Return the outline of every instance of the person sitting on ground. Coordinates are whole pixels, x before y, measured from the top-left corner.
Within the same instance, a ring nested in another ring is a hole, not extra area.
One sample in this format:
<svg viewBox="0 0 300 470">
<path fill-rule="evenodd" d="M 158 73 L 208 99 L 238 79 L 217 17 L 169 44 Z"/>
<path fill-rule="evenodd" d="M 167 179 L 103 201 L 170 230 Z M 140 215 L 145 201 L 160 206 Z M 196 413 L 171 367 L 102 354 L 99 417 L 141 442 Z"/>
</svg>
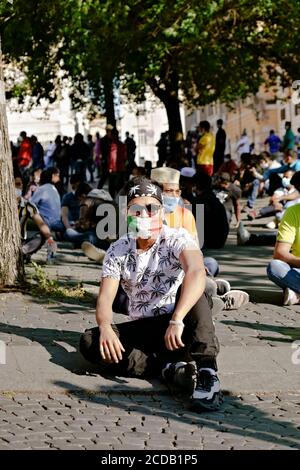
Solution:
<svg viewBox="0 0 300 470">
<path fill-rule="evenodd" d="M 141 351 L 148 357 L 154 357 L 164 380 L 170 383 L 178 383 L 184 377 L 185 386 L 190 390 L 193 405 L 196 410 L 217 410 L 221 403 L 220 383 L 218 379 L 216 358 L 219 350 L 210 309 L 211 299 L 204 294 L 205 282 L 205 271 L 201 252 L 186 230 L 171 229 L 162 223 L 164 219 L 161 189 L 144 177 L 133 179 L 127 197 L 128 233 L 112 244 L 104 259 L 101 284 L 96 311 L 97 327 L 85 331 L 80 340 L 80 351 L 86 359 L 99 365 L 111 363 L 115 373 L 127 373 L 134 348 Z M 113 324 L 113 303 L 120 281 L 129 299 L 129 314 L 131 321 L 123 323 Z"/>
<path fill-rule="evenodd" d="M 241 164 L 239 178 L 243 196 L 247 197 L 246 209 L 253 209 L 255 203 L 259 192 L 260 186 L 260 182 L 264 180 L 262 173 L 260 173 L 260 169 L 259 160 L 258 156 L 249 154 L 241 154 Z"/>
<path fill-rule="evenodd" d="M 194 198 L 193 193 L 193 187 L 194 185 L 193 178 L 196 172 L 195 168 L 189 167 L 183 167 L 180 171 L 180 182 L 181 196 L 185 203 L 190 203 L 193 199 Z"/>
<path fill-rule="evenodd" d="M 218 178 L 214 191 L 217 197 L 224 206 L 225 208 L 229 224 L 231 224 L 232 216 L 234 211 L 236 219 L 236 226 L 238 226 L 241 220 L 241 210 L 240 203 L 241 193 L 241 189 L 230 181 L 230 177 L 229 173 L 221 173 Z"/>
<path fill-rule="evenodd" d="M 229 226 L 225 208 L 213 192 L 212 187 L 212 180 L 210 176 L 202 172 L 197 172 L 193 178 L 194 184 L 193 191 L 196 195 L 193 200 L 193 213 L 196 218 L 196 206 L 203 204 L 204 214 L 204 241 L 203 248 L 210 248 L 214 249 L 221 248 L 225 245 L 229 231 Z"/>
<path fill-rule="evenodd" d="M 79 198 L 75 196 L 76 191 L 80 185 L 82 179 L 82 175 L 76 174 L 71 175 L 70 179 L 71 191 L 65 194 L 62 199 L 61 206 L 61 218 L 65 228 L 66 229 L 70 228 L 75 226 L 75 222 L 78 221 L 80 208 Z"/>
<path fill-rule="evenodd" d="M 223 173 L 229 173 L 231 181 L 234 181 L 236 174 L 237 176 L 238 171 L 238 167 L 235 161 L 233 161 L 230 154 L 226 154 L 224 158 L 224 161 L 217 171 L 216 175 L 219 175 Z"/>
<path fill-rule="evenodd" d="M 271 197 L 274 193 L 274 191 L 283 186 L 282 179 L 281 175 L 288 171 L 296 172 L 300 171 L 300 160 L 297 159 L 297 153 L 291 150 L 287 150 L 284 155 L 283 164 L 277 168 L 267 169 L 263 176 L 265 180 L 270 179 L 270 187 L 268 193 Z"/>
<path fill-rule="evenodd" d="M 36 168 L 31 171 L 30 179 L 25 191 L 24 199 L 29 201 L 38 187 L 39 187 L 40 179 L 40 178 L 42 171 L 40 168 Z"/>
<path fill-rule="evenodd" d="M 238 228 L 237 233 L 237 245 L 260 246 L 274 246 L 276 242 L 277 231 L 273 231 L 268 233 L 261 233 L 257 234 L 251 233 L 245 228 L 242 222 L 241 222 Z M 291 179 L 290 182 L 297 192 L 296 194 L 300 193 L 300 172 L 296 172 Z M 290 201 L 285 205 L 290 204 L 295 205 L 295 201 Z"/>
<path fill-rule="evenodd" d="M 64 231 L 64 227 L 61 221 L 61 202 L 59 194 L 55 186 L 57 180 L 55 170 L 51 168 L 44 170 L 41 174 L 39 186 L 34 193 L 30 201 L 31 202 L 36 205 L 39 210 L 39 212 L 44 221 L 49 227 L 52 231 Z"/>
<path fill-rule="evenodd" d="M 278 230 L 277 239 L 274 251 L 273 259 L 269 264 L 267 268 L 267 274 L 269 279 L 284 290 L 284 294 L 283 305 L 292 305 L 300 303 L 300 203 L 287 209 L 283 217 Z"/>
<path fill-rule="evenodd" d="M 181 197 L 181 192 L 179 184 L 180 180 L 180 171 L 173 168 L 165 167 L 159 167 L 161 168 L 156 168 L 151 171 L 151 180 L 158 183 L 160 185 L 163 192 L 163 202 L 166 222 L 169 227 L 178 229 L 181 228 L 185 228 L 198 244 L 198 237 L 196 225 L 194 217 L 192 213 L 188 208 L 184 207 L 184 202 Z"/>
<path fill-rule="evenodd" d="M 27 201 L 22 197 L 23 183 L 21 175 L 16 174 L 14 178 L 16 195 L 18 204 L 18 211 L 21 233 L 22 252 L 25 262 L 30 262 L 31 255 L 37 252 L 46 242 L 48 247 L 52 246 L 52 251 L 56 251 L 56 244 L 54 241 L 49 228 L 40 215 L 37 207 L 31 202 Z M 27 226 L 29 219 L 35 224 L 39 231 L 39 233 L 34 234 L 32 237 L 28 238 L 27 233 Z"/>
<path fill-rule="evenodd" d="M 260 185 L 259 194 L 262 198 L 265 194 L 265 193 L 270 194 L 268 193 L 273 194 L 273 191 L 272 186 L 273 182 L 271 180 L 271 187 L 269 178 L 265 179 L 266 172 L 269 170 L 279 168 L 281 165 L 277 160 L 273 159 L 269 153 L 270 152 L 264 151 L 259 155 L 259 161 L 260 171 L 263 175 L 263 179 L 260 179 Z"/>
<path fill-rule="evenodd" d="M 84 203 L 88 193 L 93 189 L 89 184 L 81 182 L 78 186 L 76 182 L 73 186 L 77 186 L 74 195 L 75 201 L 78 201 L 79 206 L 78 213 L 76 209 L 76 215 L 78 214 L 77 220 L 67 228 L 64 234 L 64 240 L 74 243 L 74 248 L 80 248 L 82 243 L 89 240 L 89 236 L 88 233 L 85 233 L 80 230 L 79 215 L 80 217 L 80 205 Z M 67 211 L 62 209 L 63 219 L 62 219 L 64 224 L 67 224 L 66 215 Z M 77 178 L 76 174 L 73 175 Z M 69 211 L 68 214 L 69 217 Z"/>
<path fill-rule="evenodd" d="M 117 207 L 110 194 L 105 189 L 94 189 L 88 193 L 88 194 L 84 201 L 80 205 L 80 214 L 77 229 L 81 230 L 84 234 L 88 234 L 89 239 L 82 243 L 81 248 L 86 256 L 90 259 L 99 263 L 103 261 L 106 251 L 110 245 L 112 240 L 117 239 L 118 227 Z M 106 227 L 105 234 L 101 235 L 97 229 L 99 223 Z M 115 220 L 115 224 L 113 224 L 110 213 L 107 210 L 109 206 L 112 210 Z M 102 204 L 105 209 L 103 215 L 99 213 L 99 209 Z M 114 225 L 114 233 L 110 233 L 110 225 Z"/>
<path fill-rule="evenodd" d="M 300 202 L 300 195 L 298 190 L 291 183 L 292 178 L 294 173 L 290 170 L 285 172 L 282 180 L 283 187 L 276 190 L 271 198 L 270 197 L 269 205 L 262 208 L 258 210 L 252 210 L 247 213 L 247 216 L 249 220 L 271 216 L 275 216 L 274 220 L 270 222 L 265 226 L 268 228 L 273 229 L 277 228 L 278 224 L 282 217 L 284 213 L 285 209 Z M 299 177 L 298 175 L 293 179 L 294 183 Z M 300 172 L 296 172 L 299 174 L 300 176 Z"/>
</svg>

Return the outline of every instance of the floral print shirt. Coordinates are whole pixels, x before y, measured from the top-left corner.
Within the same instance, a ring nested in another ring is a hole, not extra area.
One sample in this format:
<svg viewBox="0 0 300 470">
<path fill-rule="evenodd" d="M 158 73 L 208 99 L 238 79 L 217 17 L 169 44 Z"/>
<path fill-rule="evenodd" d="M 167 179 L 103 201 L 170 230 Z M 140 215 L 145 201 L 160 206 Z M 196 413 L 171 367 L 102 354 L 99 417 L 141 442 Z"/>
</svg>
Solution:
<svg viewBox="0 0 300 470">
<path fill-rule="evenodd" d="M 121 285 L 129 298 L 129 315 L 132 320 L 174 312 L 176 293 L 184 278 L 184 272 L 179 261 L 179 256 L 184 249 L 189 248 L 199 250 L 193 239 L 185 229 L 172 229 L 164 225 L 158 238 L 150 249 L 139 254 L 136 247 L 136 240 L 129 234 L 125 235 L 111 245 L 107 252 L 103 262 L 102 278 L 110 277 L 120 281 Z"/>
</svg>

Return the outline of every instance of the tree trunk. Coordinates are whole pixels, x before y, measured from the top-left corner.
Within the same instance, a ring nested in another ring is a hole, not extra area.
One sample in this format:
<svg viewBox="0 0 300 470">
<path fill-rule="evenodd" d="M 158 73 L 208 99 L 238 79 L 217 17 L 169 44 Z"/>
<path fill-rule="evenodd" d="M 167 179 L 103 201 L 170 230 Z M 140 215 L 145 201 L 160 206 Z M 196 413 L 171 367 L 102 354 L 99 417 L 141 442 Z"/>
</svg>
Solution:
<svg viewBox="0 0 300 470">
<path fill-rule="evenodd" d="M 172 78 L 167 81 L 163 89 L 159 84 L 156 79 L 151 79 L 147 81 L 154 94 L 161 100 L 165 107 L 168 119 L 170 144 L 171 150 L 171 160 L 177 162 L 177 164 L 184 158 L 183 137 L 183 132 L 180 111 L 180 105 L 178 93 L 178 80 L 175 74 L 172 74 Z"/>
<path fill-rule="evenodd" d="M 103 80 L 104 91 L 105 103 L 105 112 L 107 123 L 113 125 L 115 128 L 116 124 L 115 112 L 114 103 L 114 99 L 113 80 L 111 79 L 107 79 Z"/>
<path fill-rule="evenodd" d="M 172 155 L 172 160 L 179 162 L 183 157 L 183 135 L 181 119 L 180 113 L 180 109 L 178 96 L 176 97 L 170 95 L 165 97 L 164 103 L 166 110 L 168 119 L 169 129 L 170 144 Z"/>
<path fill-rule="evenodd" d="M 17 203 L 15 192 L 10 144 L 8 134 L 8 130 L 6 113 L 5 92 L 3 74 L 3 68 L 1 48 L 1 37 L 0 40 L 0 286 L 11 286 L 22 280 L 24 275 L 22 258 L 21 253 L 21 245 L 20 226 L 18 218 Z"/>
</svg>

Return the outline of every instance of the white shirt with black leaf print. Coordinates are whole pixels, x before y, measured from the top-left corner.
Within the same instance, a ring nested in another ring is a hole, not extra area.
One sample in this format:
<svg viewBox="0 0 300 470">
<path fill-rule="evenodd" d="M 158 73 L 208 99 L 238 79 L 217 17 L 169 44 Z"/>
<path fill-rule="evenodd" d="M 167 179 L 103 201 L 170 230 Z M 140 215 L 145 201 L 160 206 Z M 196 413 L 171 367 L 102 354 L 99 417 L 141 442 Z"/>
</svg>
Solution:
<svg viewBox="0 0 300 470">
<path fill-rule="evenodd" d="M 129 234 L 125 235 L 111 245 L 106 254 L 103 264 L 102 277 L 110 277 L 120 281 L 121 285 L 129 298 L 129 315 L 132 320 L 174 312 L 176 293 L 183 280 L 184 274 L 179 259 L 181 252 L 188 247 L 193 249 L 199 250 L 193 239 L 185 229 L 172 229 L 164 225 L 161 232 L 153 247 L 144 252 L 138 253 L 136 247 L 136 240 Z"/>
</svg>

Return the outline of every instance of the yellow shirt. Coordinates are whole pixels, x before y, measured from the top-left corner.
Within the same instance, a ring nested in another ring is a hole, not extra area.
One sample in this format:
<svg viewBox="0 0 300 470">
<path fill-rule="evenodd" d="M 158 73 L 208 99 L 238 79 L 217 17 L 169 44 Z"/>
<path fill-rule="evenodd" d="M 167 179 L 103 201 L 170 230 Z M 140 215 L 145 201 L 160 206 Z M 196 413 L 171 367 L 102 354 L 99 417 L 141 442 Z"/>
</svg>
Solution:
<svg viewBox="0 0 300 470">
<path fill-rule="evenodd" d="M 202 136 L 199 141 L 199 145 L 203 147 L 202 148 L 198 153 L 197 158 L 197 164 L 200 165 L 213 165 L 213 158 L 215 147 L 215 138 L 213 134 L 209 132 L 205 132 Z"/>
<path fill-rule="evenodd" d="M 289 243 L 292 245 L 291 249 L 291 253 L 295 256 L 300 257 L 300 204 L 295 204 L 297 205 L 292 206 L 286 210 L 283 217 L 278 230 L 277 241 L 282 242 Z"/>
<path fill-rule="evenodd" d="M 165 219 L 169 227 L 177 229 L 182 228 L 186 229 L 196 242 L 198 243 L 198 237 L 196 225 L 194 217 L 191 211 L 183 207 L 177 206 L 174 212 L 170 213 L 165 213 Z"/>
</svg>

